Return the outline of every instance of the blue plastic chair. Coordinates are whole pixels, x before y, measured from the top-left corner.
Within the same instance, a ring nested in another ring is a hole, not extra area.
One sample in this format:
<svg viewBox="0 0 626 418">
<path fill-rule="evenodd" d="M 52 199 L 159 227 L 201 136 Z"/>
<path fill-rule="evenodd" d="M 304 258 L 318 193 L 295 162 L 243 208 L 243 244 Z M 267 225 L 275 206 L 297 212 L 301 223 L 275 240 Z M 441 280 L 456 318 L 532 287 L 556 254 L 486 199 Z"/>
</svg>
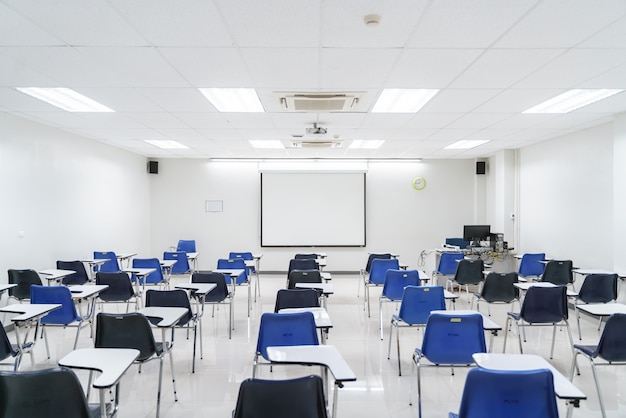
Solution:
<svg viewBox="0 0 626 418">
<path fill-rule="evenodd" d="M 60 304 L 61 307 L 50 312 L 40 320 L 42 327 L 42 334 L 45 341 L 47 356 L 49 360 L 50 354 L 46 331 L 46 327 L 51 326 L 73 327 L 77 328 L 73 349 L 76 349 L 78 339 L 80 330 L 83 326 L 88 324 L 89 319 L 88 315 L 82 316 L 78 313 L 69 288 L 65 286 L 46 286 L 32 285 L 30 289 L 31 295 L 30 300 L 32 304 Z"/>
<path fill-rule="evenodd" d="M 243 273 L 236 277 L 233 283 L 232 276 L 227 276 L 227 280 L 229 280 L 232 286 L 233 296 L 236 292 L 235 291 L 236 286 L 248 286 L 248 317 L 250 316 L 251 306 L 251 290 L 248 272 L 248 270 L 245 264 L 245 260 L 241 258 L 235 258 L 233 259 L 218 259 L 217 266 L 218 269 L 232 269 L 243 270 Z"/>
<path fill-rule="evenodd" d="M 97 269 L 97 271 L 104 272 L 117 272 L 121 271 L 117 256 L 114 251 L 94 251 L 94 259 L 104 259 L 109 260 L 101 264 Z"/>
<path fill-rule="evenodd" d="M 519 342 L 520 353 L 523 353 L 522 342 L 522 337 L 520 331 L 520 327 L 531 326 L 553 326 L 553 331 L 550 358 L 553 358 L 554 347 L 556 331 L 556 326 L 566 326 L 571 346 L 573 346 L 573 342 L 571 332 L 568 321 L 568 312 L 566 290 L 566 286 L 542 287 L 538 287 L 534 286 L 529 288 L 526 293 L 519 313 L 508 312 L 506 324 L 504 328 L 505 334 L 503 350 L 505 353 L 510 320 L 514 320 L 516 326 Z"/>
<path fill-rule="evenodd" d="M 617 290 L 617 286 L 618 274 L 591 274 L 586 277 L 578 293 L 575 297 L 575 308 L 579 337 L 582 341 L 580 322 L 580 313 L 578 306 L 581 302 L 587 304 L 602 304 L 617 300 L 618 295 Z M 598 326 L 599 331 L 604 318 L 601 315 Z"/>
<path fill-rule="evenodd" d="M 382 307 L 384 302 L 393 302 L 397 303 L 401 301 L 403 296 L 405 286 L 420 286 L 419 272 L 416 270 L 409 270 L 393 269 L 391 270 L 387 270 L 385 279 L 379 301 L 379 320 L 380 338 L 383 339 L 383 318 Z"/>
<path fill-rule="evenodd" d="M 371 264 L 373 260 L 378 258 L 383 259 L 392 259 L 392 253 L 370 253 L 367 260 L 365 268 L 360 269 L 360 275 L 361 283 L 365 283 L 369 274 L 371 268 Z M 358 285 L 357 292 L 357 297 L 359 296 L 361 284 Z"/>
<path fill-rule="evenodd" d="M 194 240 L 179 240 L 176 249 L 176 251 L 182 251 L 188 253 L 192 253 L 197 252 L 196 247 L 196 241 Z"/>
<path fill-rule="evenodd" d="M 166 279 L 163 273 L 159 259 L 155 258 L 134 258 L 132 261 L 132 268 L 152 268 L 156 270 L 151 273 L 144 278 L 138 279 L 136 275 L 133 274 L 132 281 L 134 282 L 139 280 L 139 284 L 146 285 L 156 285 L 161 286 L 168 287 L 169 283 Z"/>
<path fill-rule="evenodd" d="M 255 289 L 254 300 L 256 303 L 257 297 L 257 293 L 260 297 L 260 283 L 258 273 L 254 266 L 247 266 L 249 279 L 254 274 L 255 282 Z M 254 260 L 254 256 L 253 256 L 252 252 L 230 252 L 228 258 L 233 259 L 240 258 L 244 260 L 244 262 Z"/>
<path fill-rule="evenodd" d="M 525 278 L 534 277 L 538 278 L 544 273 L 545 264 L 540 262 L 545 260 L 545 253 L 525 253 L 522 257 L 518 270 L 518 276 Z"/>
<path fill-rule="evenodd" d="M 371 265 L 369 274 L 364 283 L 365 306 L 367 304 L 367 309 L 368 317 L 370 317 L 370 295 L 369 288 L 383 286 L 385 281 L 386 275 L 388 270 L 399 270 L 399 263 L 398 259 L 392 258 L 390 259 L 373 259 Z"/>
<path fill-rule="evenodd" d="M 458 262 L 464 259 L 465 255 L 461 252 L 442 252 L 440 256 L 439 262 L 437 268 L 433 272 L 433 284 L 440 285 L 438 277 L 441 276 L 445 277 L 454 275 L 458 266 Z"/>
<path fill-rule="evenodd" d="M 256 350 L 253 362 L 253 368 L 252 377 L 256 377 L 256 368 L 260 365 L 270 365 L 273 363 L 259 363 L 259 357 L 269 361 L 267 353 L 267 347 L 278 346 L 319 345 L 319 342 L 313 314 L 310 312 L 284 314 L 278 313 L 265 313 L 261 316 Z"/>
<path fill-rule="evenodd" d="M 626 365 L 626 314 L 615 314 L 610 316 L 605 325 L 603 332 L 597 345 L 574 345 L 574 356 L 570 373 L 570 380 L 573 380 L 573 372 L 577 365 L 576 361 L 579 354 L 587 358 L 590 362 L 593 375 L 598 395 L 602 416 L 606 418 L 606 413 L 597 373 L 596 366 L 601 366 L 606 365 L 610 366 L 621 365 Z M 604 360 L 604 362 L 598 362 L 599 359 Z"/>
<path fill-rule="evenodd" d="M 421 397 L 421 369 L 428 366 L 439 366 L 443 365 L 452 367 L 452 374 L 454 374 L 454 367 L 470 367 L 475 363 L 472 355 L 476 353 L 486 353 L 486 347 L 482 315 L 478 313 L 457 313 L 451 311 L 444 313 L 434 313 L 429 316 L 426 326 L 421 348 L 416 348 L 413 357 L 413 364 L 417 369 L 418 407 L 419 418 L 422 416 Z M 427 360 L 432 364 L 422 364 L 423 359 Z M 412 387 L 410 387 L 409 398 L 411 403 L 411 395 Z"/>
<path fill-rule="evenodd" d="M 58 269 L 75 271 L 75 273 L 67 276 L 63 278 L 61 283 L 64 285 L 83 285 L 89 281 L 89 277 L 82 261 L 63 261 L 57 260 L 56 264 L 56 268 Z"/>
<path fill-rule="evenodd" d="M 187 256 L 187 253 L 182 251 L 169 252 L 165 251 L 163 255 L 163 260 L 176 260 L 176 263 L 172 265 L 171 274 L 179 275 L 190 274 L 191 270 Z"/>
<path fill-rule="evenodd" d="M 407 286 L 404 289 L 399 312 L 397 315 L 393 315 L 391 320 L 389 341 L 388 348 L 388 359 L 390 359 L 391 343 L 394 327 L 396 330 L 396 335 L 399 375 L 401 375 L 400 346 L 399 332 L 401 327 L 424 327 L 427 323 L 429 317 L 432 311 L 437 310 L 446 310 L 445 303 L 444 290 L 442 286 Z"/>
<path fill-rule="evenodd" d="M 545 418 L 558 418 L 558 412 L 552 372 L 547 369 L 516 371 L 509 371 L 475 368 L 470 370 L 467 375 L 460 406 L 459 414 L 449 413 L 449 418 L 476 418 L 495 417 L 518 418 L 538 417 Z"/>
</svg>

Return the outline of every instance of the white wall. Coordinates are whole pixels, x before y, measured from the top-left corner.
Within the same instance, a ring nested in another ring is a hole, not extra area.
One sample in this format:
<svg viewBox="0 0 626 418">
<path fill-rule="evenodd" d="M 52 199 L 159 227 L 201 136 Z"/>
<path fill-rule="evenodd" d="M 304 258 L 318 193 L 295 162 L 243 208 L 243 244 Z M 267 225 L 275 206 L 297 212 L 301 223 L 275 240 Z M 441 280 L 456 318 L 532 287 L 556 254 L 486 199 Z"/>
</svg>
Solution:
<svg viewBox="0 0 626 418">
<path fill-rule="evenodd" d="M 0 270 L 3 283 L 7 281 L 7 268 L 29 268 L 36 269 L 55 268 L 56 259 L 73 260 L 93 256 L 93 250 L 135 251 L 147 254 L 150 234 L 149 184 L 145 158 L 101 143 L 0 113 L 0 186 L 3 201 L 0 207 Z M 18 238 L 18 231 L 23 231 L 23 238 Z"/>
<path fill-rule="evenodd" d="M 266 271 L 284 271 L 293 254 L 310 250 L 306 248 L 261 248 L 259 236 L 260 179 L 257 163 L 220 163 L 201 160 L 160 160 L 159 174 L 151 176 L 152 214 L 151 224 L 152 236 L 151 247 L 154 254 L 160 253 L 181 239 L 196 239 L 200 254 L 199 267 L 203 269 L 214 268 L 218 258 L 227 257 L 229 251 L 250 251 L 264 254 L 260 268 Z M 363 248 L 317 248 L 316 251 L 328 253 L 328 271 L 356 271 L 365 265 L 368 252 L 389 251 L 400 254 L 402 261 L 415 269 L 420 251 L 440 246 L 446 237 L 458 237 L 462 235 L 462 225 L 474 222 L 474 162 L 469 160 L 442 160 L 417 163 L 370 163 L 367 178 L 367 246 Z M 223 213 L 204 213 L 204 200 L 224 200 Z M 418 175 L 426 178 L 427 184 L 425 190 L 417 191 L 411 187 L 411 180 Z M 307 192 L 322 205 L 324 201 L 324 191 Z"/>
</svg>

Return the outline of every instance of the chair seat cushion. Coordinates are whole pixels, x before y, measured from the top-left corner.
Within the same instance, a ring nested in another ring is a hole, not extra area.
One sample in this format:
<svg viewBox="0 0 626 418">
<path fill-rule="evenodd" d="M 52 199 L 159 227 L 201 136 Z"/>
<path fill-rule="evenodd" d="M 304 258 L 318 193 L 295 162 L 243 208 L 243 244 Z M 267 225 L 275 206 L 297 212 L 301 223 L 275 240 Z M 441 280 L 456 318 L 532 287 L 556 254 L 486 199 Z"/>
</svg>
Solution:
<svg viewBox="0 0 626 418">
<path fill-rule="evenodd" d="M 576 344 L 572 347 L 579 350 L 586 355 L 592 357 L 596 357 L 596 355 L 597 345 L 578 345 Z"/>
</svg>

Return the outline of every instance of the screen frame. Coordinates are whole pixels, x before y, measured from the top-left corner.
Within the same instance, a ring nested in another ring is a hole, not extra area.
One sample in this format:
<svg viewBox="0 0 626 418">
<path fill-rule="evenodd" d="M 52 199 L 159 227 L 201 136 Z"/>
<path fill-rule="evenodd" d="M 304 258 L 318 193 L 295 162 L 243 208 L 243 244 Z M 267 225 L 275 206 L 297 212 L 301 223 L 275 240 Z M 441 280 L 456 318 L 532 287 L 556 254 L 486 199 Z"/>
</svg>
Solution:
<svg viewBox="0 0 626 418">
<path fill-rule="evenodd" d="M 486 241 L 491 235 L 491 230 L 490 232 L 491 225 L 486 225 L 464 225 L 463 230 L 463 240 L 471 242 L 482 241 Z"/>
</svg>

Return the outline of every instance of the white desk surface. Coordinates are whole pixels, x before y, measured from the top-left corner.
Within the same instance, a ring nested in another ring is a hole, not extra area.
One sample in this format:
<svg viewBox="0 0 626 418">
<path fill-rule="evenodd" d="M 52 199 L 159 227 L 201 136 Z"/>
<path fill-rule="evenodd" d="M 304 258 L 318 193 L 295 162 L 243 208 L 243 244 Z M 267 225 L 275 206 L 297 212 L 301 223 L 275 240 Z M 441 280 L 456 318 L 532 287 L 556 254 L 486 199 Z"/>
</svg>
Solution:
<svg viewBox="0 0 626 418">
<path fill-rule="evenodd" d="M 356 381 L 356 376 L 350 367 L 334 345 L 311 345 L 307 346 L 293 346 L 267 347 L 268 361 L 279 363 L 304 364 L 313 364 L 325 366 L 330 370 L 335 380 L 341 382 L 352 381 Z"/>
<path fill-rule="evenodd" d="M 17 284 L 0 284 L 0 294 L 5 291 L 11 288 L 16 287 L 17 287 Z"/>
<path fill-rule="evenodd" d="M 445 289 L 444 290 L 444 299 L 450 299 L 455 300 L 459 298 L 459 295 L 453 293 Z"/>
<path fill-rule="evenodd" d="M 156 306 L 152 307 L 145 307 L 137 311 L 149 318 L 160 319 L 160 322 L 156 324 L 157 327 L 164 328 L 168 328 L 173 326 L 189 311 L 185 308 L 179 307 L 159 307 Z"/>
<path fill-rule="evenodd" d="M 441 314 L 448 315 L 452 317 L 456 316 L 472 314 L 479 313 L 483 318 L 483 329 L 487 331 L 497 331 L 502 329 L 502 327 L 496 323 L 487 316 L 478 311 L 472 310 L 435 310 L 430 313 L 436 313 Z"/>
<path fill-rule="evenodd" d="M 291 313 L 310 312 L 313 314 L 316 326 L 316 328 L 333 328 L 332 322 L 326 309 L 322 307 L 307 307 L 305 308 L 289 308 L 281 309 L 278 313 Z"/>
<path fill-rule="evenodd" d="M 609 316 L 613 314 L 619 313 L 626 314 L 626 305 L 619 303 L 608 303 L 604 304 L 580 304 L 576 305 L 577 309 L 585 312 L 595 316 Z"/>
<path fill-rule="evenodd" d="M 246 267 L 256 267 L 256 262 L 253 258 L 253 260 L 244 260 Z"/>
<path fill-rule="evenodd" d="M 554 379 L 555 394 L 562 399 L 586 399 L 586 395 L 542 357 L 537 355 L 525 354 L 480 353 L 475 353 L 473 357 L 477 365 L 482 368 L 496 370 L 513 370 L 518 371 L 523 370 L 548 369 L 552 372 Z"/>
<path fill-rule="evenodd" d="M 332 276 L 331 273 L 327 272 L 320 272 L 320 274 L 323 280 L 328 282 L 328 281 L 332 280 Z"/>
<path fill-rule="evenodd" d="M 176 285 L 175 288 L 180 289 L 188 290 L 192 290 L 198 295 L 205 295 L 209 293 L 218 286 L 214 283 L 182 283 Z"/>
<path fill-rule="evenodd" d="M 105 389 L 116 385 L 124 374 L 140 354 L 139 350 L 118 348 L 85 348 L 72 351 L 68 354 L 58 361 L 58 365 L 67 367 L 79 369 L 100 371 L 101 373 L 93 382 L 93 387 L 97 389 Z"/>
<path fill-rule="evenodd" d="M 28 321 L 45 315 L 50 312 L 61 307 L 61 304 L 35 304 L 24 303 L 20 304 L 13 304 L 0 308 L 0 312 L 15 313 L 20 314 L 10 319 L 14 322 Z"/>
<path fill-rule="evenodd" d="M 572 273 L 574 273 L 582 275 L 599 274 L 614 274 L 616 273 L 611 271 L 600 269 L 588 269 L 579 268 L 571 270 L 574 272 Z"/>
<path fill-rule="evenodd" d="M 134 268 L 130 267 L 132 268 L 126 268 L 122 270 L 124 272 L 131 273 L 141 277 L 144 277 L 156 271 L 156 269 L 154 268 Z"/>
<path fill-rule="evenodd" d="M 87 258 L 79 260 L 84 263 L 88 263 L 89 265 L 94 266 L 101 265 L 110 260 L 108 259 L 100 258 L 98 259 L 90 258 Z"/>
<path fill-rule="evenodd" d="M 261 253 L 257 253 L 259 254 L 253 254 L 253 259 L 258 260 L 262 258 L 263 256 L 263 254 Z"/>
<path fill-rule="evenodd" d="M 70 291 L 72 295 L 72 299 L 77 300 L 87 298 L 98 295 L 98 294 L 107 289 L 110 285 L 73 285 L 69 287 Z"/>
<path fill-rule="evenodd" d="M 527 291 L 531 287 L 541 287 L 546 288 L 557 287 L 559 286 L 550 282 L 518 282 L 513 284 L 515 287 L 523 291 Z M 567 287 L 567 296 L 572 297 L 577 296 L 577 292 L 572 291 Z"/>
<path fill-rule="evenodd" d="M 72 270 L 56 269 L 47 269 L 43 270 L 40 270 L 39 273 L 45 276 L 44 277 L 44 278 L 50 281 L 55 280 L 59 280 L 72 274 L 76 273 L 77 272 Z"/>
<path fill-rule="evenodd" d="M 303 283 L 296 283 L 295 286 L 297 288 L 314 289 L 321 290 L 324 295 L 329 295 L 334 294 L 334 290 L 333 285 L 332 283 L 311 283 L 305 282 Z"/>
<path fill-rule="evenodd" d="M 188 259 L 191 260 L 193 260 L 197 258 L 199 254 L 198 252 L 187 252 L 186 254 Z"/>
<path fill-rule="evenodd" d="M 177 263 L 177 260 L 160 260 L 160 263 L 161 267 L 170 268 L 175 264 Z"/>
<path fill-rule="evenodd" d="M 230 275 L 232 277 L 237 277 L 245 272 L 245 270 L 243 269 L 222 269 L 216 268 L 218 269 L 213 269 L 212 272 L 221 273 L 226 275 Z"/>
<path fill-rule="evenodd" d="M 136 253 L 118 253 L 117 255 L 116 253 L 116 258 L 119 260 L 125 260 L 137 255 Z"/>
</svg>

